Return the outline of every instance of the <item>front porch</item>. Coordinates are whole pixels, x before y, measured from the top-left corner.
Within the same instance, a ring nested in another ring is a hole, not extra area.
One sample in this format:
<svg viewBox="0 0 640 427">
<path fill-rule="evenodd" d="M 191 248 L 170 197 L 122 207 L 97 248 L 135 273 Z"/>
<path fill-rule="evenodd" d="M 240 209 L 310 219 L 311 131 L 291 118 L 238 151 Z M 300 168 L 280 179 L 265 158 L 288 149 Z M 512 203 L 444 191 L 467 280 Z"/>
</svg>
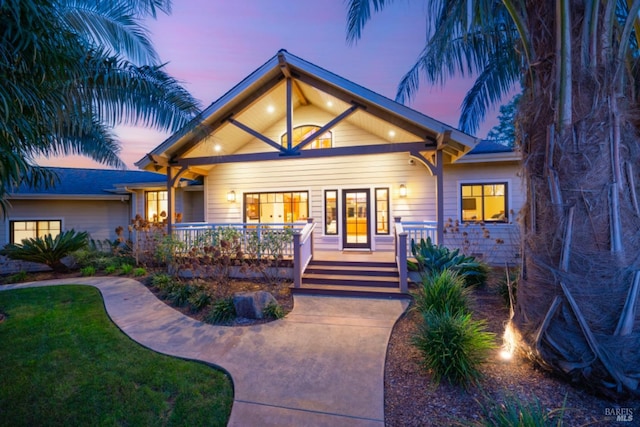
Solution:
<svg viewBox="0 0 640 427">
<path fill-rule="evenodd" d="M 357 293 L 353 287 L 367 284 L 375 288 L 386 288 L 385 293 L 380 289 L 371 289 L 371 292 L 405 295 L 408 291 L 407 257 L 411 257 L 411 241 L 429 237 L 435 242 L 437 238 L 437 227 L 435 222 L 403 222 L 396 217 L 392 233 L 394 251 L 384 250 L 345 250 L 338 248 L 334 250 L 314 250 L 314 233 L 321 232 L 312 218 L 305 222 L 275 224 L 237 223 L 178 223 L 173 225 L 172 233 L 177 242 L 179 250 L 187 252 L 193 248 L 202 249 L 213 246 L 222 245 L 225 239 L 235 239 L 244 257 L 263 259 L 279 259 L 293 261 L 289 274 L 293 281 L 293 292 L 322 293 L 320 285 L 333 285 L 334 290 L 341 288 L 345 293 Z M 338 276 L 343 277 L 330 279 L 325 276 Z M 317 286 L 305 286 L 305 284 L 312 284 Z"/>
</svg>

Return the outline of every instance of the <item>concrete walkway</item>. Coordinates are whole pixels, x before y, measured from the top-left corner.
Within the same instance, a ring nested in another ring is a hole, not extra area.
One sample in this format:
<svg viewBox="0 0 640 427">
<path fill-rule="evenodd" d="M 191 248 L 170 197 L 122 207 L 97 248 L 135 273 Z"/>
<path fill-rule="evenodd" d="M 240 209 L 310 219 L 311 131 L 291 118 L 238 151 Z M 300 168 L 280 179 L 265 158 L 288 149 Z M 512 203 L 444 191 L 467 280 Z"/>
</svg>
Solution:
<svg viewBox="0 0 640 427">
<path fill-rule="evenodd" d="M 283 319 L 265 324 L 243 327 L 227 327 L 204 324 L 181 314 L 157 299 L 145 286 L 134 280 L 123 278 L 96 278 L 65 279 L 0 286 L 0 290 L 67 284 L 86 284 L 98 288 L 102 294 L 107 312 L 115 324 L 127 335 L 142 345 L 158 352 L 183 358 L 201 361 L 221 367 L 231 375 L 234 386 L 234 400 L 229 426 L 384 426 L 384 364 L 388 340 L 394 323 L 407 307 L 407 300 L 392 300 L 295 295 L 294 310 Z"/>
</svg>

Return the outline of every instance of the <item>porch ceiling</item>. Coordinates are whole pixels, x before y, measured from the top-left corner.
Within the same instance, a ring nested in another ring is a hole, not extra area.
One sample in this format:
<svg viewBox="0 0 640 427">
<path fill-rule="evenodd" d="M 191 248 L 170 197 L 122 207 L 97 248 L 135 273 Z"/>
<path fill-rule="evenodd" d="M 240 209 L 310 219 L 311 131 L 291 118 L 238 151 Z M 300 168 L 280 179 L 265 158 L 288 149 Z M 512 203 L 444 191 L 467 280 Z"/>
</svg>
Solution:
<svg viewBox="0 0 640 427">
<path fill-rule="evenodd" d="M 286 132 L 286 84 L 283 80 L 245 109 L 233 115 L 233 119 L 260 133 L 271 135 L 276 143 L 280 143 L 280 136 Z M 255 139 L 252 135 L 227 121 L 212 130 L 179 157 L 190 158 L 246 153 L 243 149 L 249 142 Z M 296 121 L 296 110 L 308 106 L 313 106 L 327 113 L 332 117 L 336 117 L 353 105 L 337 97 L 322 91 L 306 83 L 295 80 L 298 90 L 293 90 L 293 127 L 308 123 Z M 347 117 L 345 121 L 370 133 L 388 142 L 416 142 L 423 141 L 424 137 L 420 137 L 369 113 L 360 107 L 356 112 Z M 264 142 L 255 152 L 275 152 L 275 149 Z M 271 129 L 278 123 L 282 123 L 282 129 Z"/>
</svg>

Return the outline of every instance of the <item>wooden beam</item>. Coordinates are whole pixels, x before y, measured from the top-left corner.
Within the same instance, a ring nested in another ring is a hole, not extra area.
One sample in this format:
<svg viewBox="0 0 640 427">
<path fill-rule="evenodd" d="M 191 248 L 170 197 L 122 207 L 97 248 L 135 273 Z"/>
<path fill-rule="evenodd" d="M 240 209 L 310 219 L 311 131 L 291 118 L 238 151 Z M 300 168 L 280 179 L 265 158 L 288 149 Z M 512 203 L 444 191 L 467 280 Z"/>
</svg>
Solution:
<svg viewBox="0 0 640 427">
<path fill-rule="evenodd" d="M 359 104 L 354 104 L 353 106 L 346 110 L 338 116 L 333 119 L 311 135 L 297 145 L 293 148 L 295 151 L 299 151 L 307 145 L 314 141 L 317 138 L 332 128 L 347 117 L 354 113 L 357 109 L 361 107 Z"/>
<path fill-rule="evenodd" d="M 437 174 L 437 169 L 435 164 L 431 161 L 425 157 L 419 152 L 410 151 L 410 156 L 414 158 L 415 158 L 426 167 L 430 170 L 432 176 L 436 176 Z"/>
<path fill-rule="evenodd" d="M 306 98 L 299 85 L 294 79 L 291 70 L 282 53 L 278 53 L 278 59 L 280 66 L 282 72 L 285 77 L 292 80 L 292 87 L 295 94 L 301 105 L 308 105 L 309 103 L 308 99 Z"/>
<path fill-rule="evenodd" d="M 437 145 L 437 150 L 441 150 L 444 149 L 451 139 L 451 130 L 447 130 L 443 132 L 438 134 L 436 139 Z"/>
<path fill-rule="evenodd" d="M 227 120 L 234 125 L 253 136 L 258 139 L 264 142 L 274 148 L 280 152 L 284 152 L 286 151 L 281 145 L 262 134 L 258 132 L 238 121 L 230 117 Z"/>
<path fill-rule="evenodd" d="M 272 78 L 268 80 L 262 85 L 254 90 L 247 96 L 243 98 L 237 103 L 229 108 L 228 104 L 220 107 L 214 114 L 218 111 L 228 108 L 223 114 L 220 114 L 218 119 L 207 123 L 210 117 L 201 117 L 200 123 L 195 124 L 191 130 L 179 139 L 185 138 L 190 131 L 189 142 L 184 144 L 172 154 L 173 158 L 183 157 L 185 155 L 201 142 L 204 137 L 212 133 L 225 124 L 230 116 L 239 114 L 256 101 L 272 90 L 278 84 L 283 80 L 283 75 L 278 73 Z"/>
<path fill-rule="evenodd" d="M 169 166 L 169 161 L 170 160 L 165 157 L 157 155 L 152 154 L 148 153 L 150 154 L 147 154 L 148 159 L 156 166 L 165 167 Z"/>
<path fill-rule="evenodd" d="M 406 142 L 404 143 L 396 143 L 343 147 L 323 149 L 305 150 L 293 153 L 282 153 L 274 152 L 225 155 L 191 158 L 184 158 L 175 160 L 173 165 L 187 167 L 232 163 L 284 160 L 289 158 L 294 159 L 310 159 L 334 157 L 341 156 L 364 155 L 395 153 L 405 152 L 414 153 L 427 150 L 433 150 L 436 146 L 422 142 Z"/>
<path fill-rule="evenodd" d="M 291 151 L 293 146 L 293 114 L 292 91 L 292 78 L 288 77 L 286 79 L 286 124 L 287 144 L 286 151 Z"/>
</svg>

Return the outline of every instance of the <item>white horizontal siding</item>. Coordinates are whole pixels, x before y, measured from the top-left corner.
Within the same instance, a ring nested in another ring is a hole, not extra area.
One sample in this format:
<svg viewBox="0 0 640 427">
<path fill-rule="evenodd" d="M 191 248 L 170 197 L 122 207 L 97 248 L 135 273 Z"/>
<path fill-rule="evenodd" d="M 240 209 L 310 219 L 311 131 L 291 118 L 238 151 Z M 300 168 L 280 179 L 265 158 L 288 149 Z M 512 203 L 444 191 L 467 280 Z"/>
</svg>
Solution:
<svg viewBox="0 0 640 427">
<path fill-rule="evenodd" d="M 445 191 L 444 210 L 445 219 L 461 221 L 460 185 L 470 183 L 507 182 L 508 188 L 507 200 L 508 210 L 514 212 L 509 215 L 510 224 L 486 224 L 486 228 L 489 232 L 489 238 L 482 237 L 482 232 L 477 230 L 477 226 L 469 225 L 464 229 L 469 235 L 472 247 L 471 252 L 481 255 L 483 259 L 493 265 L 513 265 L 519 263 L 520 251 L 519 233 L 517 224 L 518 216 L 524 203 L 525 192 L 522 186 L 522 179 L 518 176 L 519 166 L 516 162 L 502 162 L 504 163 L 481 164 L 468 164 L 452 165 L 445 167 L 444 193 Z M 460 247 L 461 236 L 447 235 L 444 243 L 452 247 Z M 464 226 L 460 226 L 462 232 Z"/>
<path fill-rule="evenodd" d="M 87 231 L 94 240 L 114 239 L 116 236 L 115 229 L 119 226 L 127 227 L 130 221 L 128 201 L 111 200 L 107 201 L 94 200 L 86 201 L 78 201 L 28 200 L 13 200 L 7 217 L 3 222 L 1 241 L 5 245 L 10 239 L 9 222 L 15 220 L 62 220 L 62 230 Z"/>
<path fill-rule="evenodd" d="M 348 156 L 325 159 L 304 159 L 219 165 L 206 180 L 207 201 L 207 222 L 215 219 L 228 220 L 237 220 L 242 218 L 226 200 L 227 191 L 234 190 L 240 202 L 243 194 L 249 192 L 296 191 L 309 191 L 313 204 L 322 201 L 322 189 L 365 188 L 389 187 L 392 198 L 391 213 L 421 218 L 428 214 L 434 219 L 435 206 L 433 204 L 435 178 L 431 177 L 425 167 L 408 165 L 408 155 L 395 153 L 373 156 Z M 398 197 L 398 189 L 401 182 L 407 186 L 408 196 L 403 199 Z"/>
</svg>

